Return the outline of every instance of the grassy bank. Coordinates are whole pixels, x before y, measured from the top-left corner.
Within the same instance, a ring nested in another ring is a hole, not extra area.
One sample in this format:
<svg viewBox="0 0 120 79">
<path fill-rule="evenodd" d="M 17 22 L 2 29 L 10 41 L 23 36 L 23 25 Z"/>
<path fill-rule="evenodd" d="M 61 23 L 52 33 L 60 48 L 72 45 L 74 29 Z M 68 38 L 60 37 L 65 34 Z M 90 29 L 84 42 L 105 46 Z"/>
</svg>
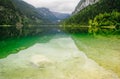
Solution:
<svg viewBox="0 0 120 79">
<path fill-rule="evenodd" d="M 116 35 L 106 36 L 101 36 L 99 35 L 94 37 L 90 35 L 80 34 L 73 34 L 72 37 L 74 40 L 76 44 L 79 48 L 81 50 L 85 52 L 88 57 L 94 60 L 100 65 L 109 70 L 111 70 L 118 74 L 119 78 L 120 76 L 120 36 L 118 35 L 114 36 Z"/>
<path fill-rule="evenodd" d="M 35 44 L 36 43 L 40 43 L 38 42 L 44 43 L 50 40 L 53 36 L 54 35 L 48 35 L 50 36 L 46 35 L 48 36 L 31 36 L 27 37 L 15 38 L 11 38 L 4 40 L 0 40 L 0 58 L 3 58 L 9 55 L 10 54 L 16 53 L 21 50 L 25 49 Z"/>
</svg>

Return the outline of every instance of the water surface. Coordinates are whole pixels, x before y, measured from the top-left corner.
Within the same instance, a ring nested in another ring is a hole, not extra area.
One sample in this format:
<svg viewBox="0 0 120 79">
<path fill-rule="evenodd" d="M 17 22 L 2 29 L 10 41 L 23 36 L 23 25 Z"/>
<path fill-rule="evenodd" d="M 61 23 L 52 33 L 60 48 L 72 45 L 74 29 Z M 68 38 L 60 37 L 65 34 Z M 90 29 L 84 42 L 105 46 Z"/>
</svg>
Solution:
<svg viewBox="0 0 120 79">
<path fill-rule="evenodd" d="M 68 36 L 69 37 L 62 37 L 56 36 L 58 37 L 54 37 L 53 39 L 46 43 L 37 43 L 31 47 L 28 48 L 19 52 L 16 54 L 12 54 L 7 57 L 8 58 L 0 59 L 0 79 L 119 79 L 117 75 L 111 71 L 106 70 L 100 66 L 94 61 L 90 59 L 81 51 L 77 48 L 72 38 Z"/>
</svg>

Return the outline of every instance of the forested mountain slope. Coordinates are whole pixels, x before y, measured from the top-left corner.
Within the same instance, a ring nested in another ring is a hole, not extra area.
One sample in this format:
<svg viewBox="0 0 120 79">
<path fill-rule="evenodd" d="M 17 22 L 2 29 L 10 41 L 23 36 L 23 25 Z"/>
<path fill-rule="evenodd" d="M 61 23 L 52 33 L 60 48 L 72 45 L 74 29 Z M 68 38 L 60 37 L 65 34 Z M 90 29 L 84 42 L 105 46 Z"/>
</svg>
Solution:
<svg viewBox="0 0 120 79">
<path fill-rule="evenodd" d="M 65 24 L 81 24 L 84 25 L 82 24 L 87 25 L 89 20 L 92 19 L 97 15 L 101 13 L 106 13 L 104 12 L 111 13 L 112 11 L 116 11 L 120 12 L 120 0 L 99 0 L 97 3 L 90 5 L 79 11 L 78 13 L 74 14 L 73 15 L 73 16 L 68 19 L 66 19 Z"/>
<path fill-rule="evenodd" d="M 22 15 L 17 9 L 16 11 L 16 9 L 12 2 L 10 1 L 12 0 L 0 0 L 0 25 L 15 25 L 16 23 L 21 21 Z"/>
<path fill-rule="evenodd" d="M 49 23 L 52 21 L 50 21 L 44 17 L 43 18 L 43 14 L 41 13 L 39 13 L 39 12 L 36 8 L 29 4 L 21 0 L 0 0 L 0 16 L 1 20 L 0 21 L 0 25 L 14 25 L 18 24 L 27 25 L 31 25 L 36 24 L 34 25 L 39 24 Z"/>
<path fill-rule="evenodd" d="M 28 21 L 30 17 L 31 21 L 30 23 L 37 24 L 42 24 L 51 22 L 47 20 L 49 19 L 44 18 L 42 13 L 38 13 L 40 12 L 33 6 L 21 0 L 11 0 L 17 10 L 19 10 L 24 16 L 25 18 L 25 22 L 28 18 Z"/>
</svg>

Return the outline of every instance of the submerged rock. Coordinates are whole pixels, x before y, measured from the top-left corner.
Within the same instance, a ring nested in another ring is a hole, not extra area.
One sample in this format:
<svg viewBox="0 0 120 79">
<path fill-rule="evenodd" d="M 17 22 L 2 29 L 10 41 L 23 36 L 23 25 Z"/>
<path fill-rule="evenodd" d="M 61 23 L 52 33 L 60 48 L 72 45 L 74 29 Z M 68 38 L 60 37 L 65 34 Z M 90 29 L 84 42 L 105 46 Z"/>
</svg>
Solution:
<svg viewBox="0 0 120 79">
<path fill-rule="evenodd" d="M 45 68 L 43 67 L 50 66 L 53 62 L 51 60 L 44 56 L 40 55 L 35 55 L 31 57 L 31 60 L 30 60 L 33 65 L 40 68 Z"/>
</svg>

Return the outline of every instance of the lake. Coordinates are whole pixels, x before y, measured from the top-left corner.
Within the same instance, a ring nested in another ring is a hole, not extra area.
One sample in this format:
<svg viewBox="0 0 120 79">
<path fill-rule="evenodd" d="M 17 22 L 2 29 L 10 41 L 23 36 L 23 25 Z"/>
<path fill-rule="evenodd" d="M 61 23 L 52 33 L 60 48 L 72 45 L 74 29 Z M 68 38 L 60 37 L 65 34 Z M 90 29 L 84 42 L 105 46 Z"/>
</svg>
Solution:
<svg viewBox="0 0 120 79">
<path fill-rule="evenodd" d="M 85 53 L 77 48 L 77 47 L 74 41 L 71 37 L 72 36 L 68 35 L 61 33 L 63 34 L 56 34 L 49 39 L 48 41 L 44 42 L 39 42 L 40 40 L 39 40 L 29 47 L 20 51 L 17 53 L 11 54 L 4 58 L 0 59 L 0 79 L 119 79 L 117 75 L 113 72 L 105 69 L 99 65 L 93 60 L 87 57 Z M 48 37 L 47 35 L 46 39 Z M 44 39 L 42 40 L 43 41 L 44 41 Z"/>
</svg>

